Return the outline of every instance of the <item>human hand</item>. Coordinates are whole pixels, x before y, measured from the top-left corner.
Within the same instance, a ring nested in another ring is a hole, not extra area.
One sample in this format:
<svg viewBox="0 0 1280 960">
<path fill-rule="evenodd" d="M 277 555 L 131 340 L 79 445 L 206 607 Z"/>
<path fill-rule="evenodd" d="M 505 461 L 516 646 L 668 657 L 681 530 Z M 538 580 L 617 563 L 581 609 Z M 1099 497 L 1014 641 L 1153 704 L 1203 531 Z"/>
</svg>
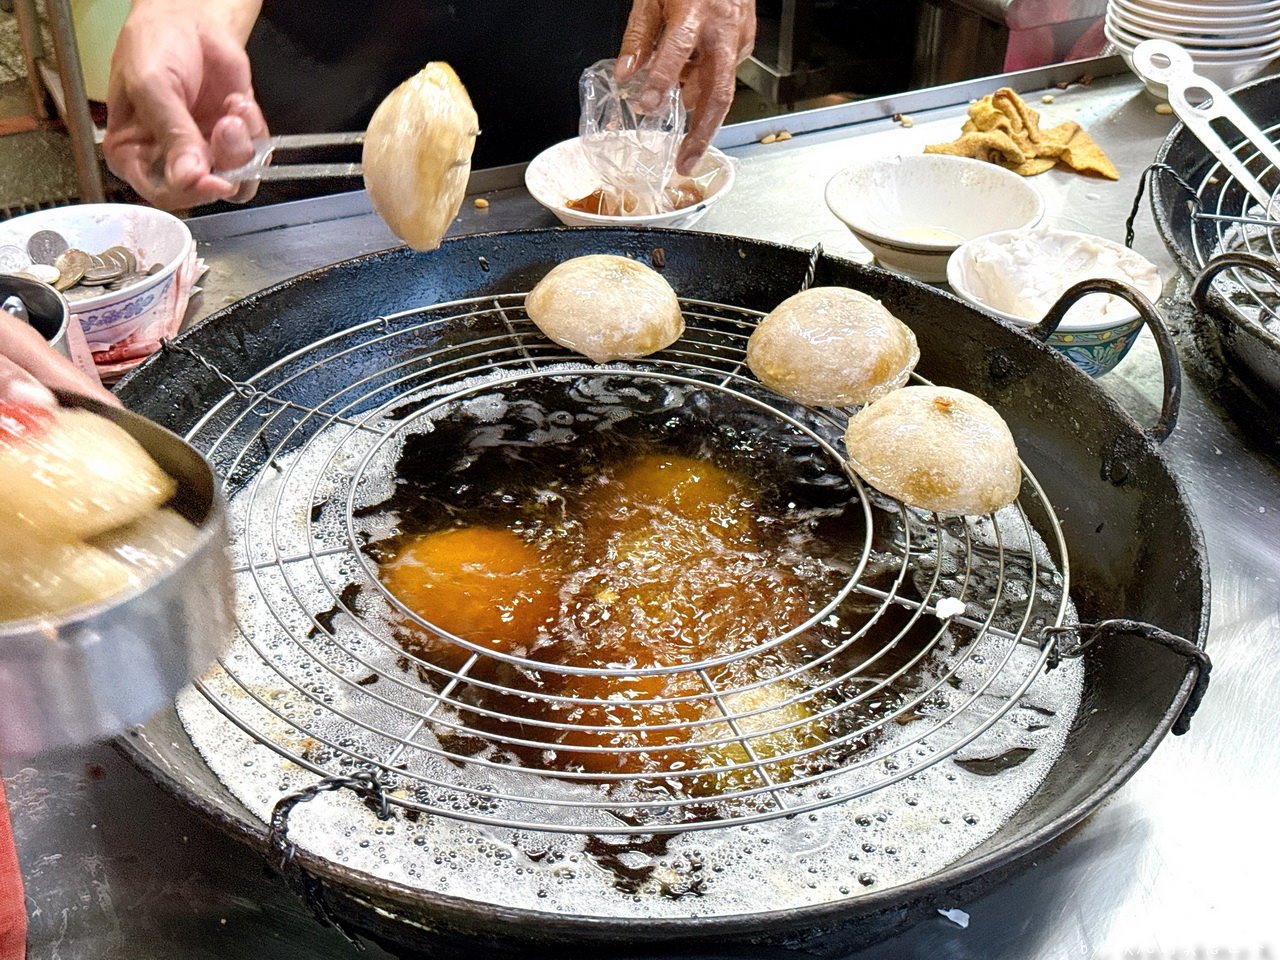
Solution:
<svg viewBox="0 0 1280 960">
<path fill-rule="evenodd" d="M 15 318 L 6 311 L 0 311 L 0 402 L 31 404 L 52 408 L 58 405 L 50 387 L 77 393 L 119 407 L 119 401 L 94 378 L 84 373 L 50 347 L 41 335 L 31 325 Z"/>
<path fill-rule="evenodd" d="M 250 66 L 243 44 L 256 12 L 256 4 L 239 0 L 218 0 L 205 4 L 168 0 L 136 1 L 116 43 L 108 92 L 108 126 L 103 145 L 109 168 L 152 203 L 166 209 L 186 208 L 220 199 L 247 200 L 257 184 L 235 185 L 210 173 L 246 164 L 253 157 L 252 139 L 267 136 L 267 126 L 252 92 Z"/>
<path fill-rule="evenodd" d="M 677 172 L 687 175 L 705 152 L 731 105 L 735 88 L 736 68 L 750 53 L 755 42 L 755 0 L 634 0 L 618 59 L 617 78 L 623 83 L 643 67 L 648 67 L 647 81 L 638 104 L 641 110 L 656 110 L 665 91 L 679 82 L 683 88 L 685 104 L 691 114 L 691 123 L 677 155 Z"/>
</svg>

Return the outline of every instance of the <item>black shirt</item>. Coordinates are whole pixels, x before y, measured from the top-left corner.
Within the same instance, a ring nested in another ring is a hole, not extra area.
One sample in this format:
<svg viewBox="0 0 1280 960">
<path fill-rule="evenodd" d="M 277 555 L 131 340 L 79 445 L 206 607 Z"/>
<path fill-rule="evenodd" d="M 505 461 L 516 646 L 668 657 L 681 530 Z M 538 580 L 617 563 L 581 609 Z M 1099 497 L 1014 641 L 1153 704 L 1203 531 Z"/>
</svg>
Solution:
<svg viewBox="0 0 1280 960">
<path fill-rule="evenodd" d="M 248 44 L 256 93 L 273 134 L 362 130 L 382 98 L 431 59 L 449 62 L 466 86 L 481 121 L 473 165 L 478 168 L 529 160 L 545 146 L 576 134 L 578 114 L 577 80 L 582 70 L 599 59 L 615 56 L 630 4 L 625 0 L 463 0 L 451 3 L 427 0 L 267 0 Z"/>
</svg>

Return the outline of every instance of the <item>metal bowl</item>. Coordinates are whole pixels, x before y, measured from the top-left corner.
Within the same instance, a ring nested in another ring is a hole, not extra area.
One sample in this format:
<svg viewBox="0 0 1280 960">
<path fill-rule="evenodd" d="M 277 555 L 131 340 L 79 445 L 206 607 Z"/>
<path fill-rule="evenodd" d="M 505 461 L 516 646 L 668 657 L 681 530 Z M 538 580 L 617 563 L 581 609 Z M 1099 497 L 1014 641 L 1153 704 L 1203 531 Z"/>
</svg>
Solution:
<svg viewBox="0 0 1280 960">
<path fill-rule="evenodd" d="M 68 303 L 62 294 L 47 284 L 25 277 L 3 274 L 0 278 L 0 302 L 12 295 L 20 297 L 28 312 L 27 322 L 41 334 L 53 349 L 64 356 L 70 356 L 67 340 L 67 331 L 70 315 Z"/>
<path fill-rule="evenodd" d="M 29 755 L 53 748 L 101 740 L 143 722 L 171 701 L 178 690 L 210 665 L 232 635 L 232 579 L 227 548 L 225 508 L 209 464 L 179 437 L 141 416 L 70 394 L 59 394 L 60 403 L 93 411 L 117 424 L 130 434 L 179 485 L 170 506 L 198 528 L 195 543 L 188 555 L 164 575 L 136 590 L 58 617 L 0 623 L 0 757 Z"/>
</svg>

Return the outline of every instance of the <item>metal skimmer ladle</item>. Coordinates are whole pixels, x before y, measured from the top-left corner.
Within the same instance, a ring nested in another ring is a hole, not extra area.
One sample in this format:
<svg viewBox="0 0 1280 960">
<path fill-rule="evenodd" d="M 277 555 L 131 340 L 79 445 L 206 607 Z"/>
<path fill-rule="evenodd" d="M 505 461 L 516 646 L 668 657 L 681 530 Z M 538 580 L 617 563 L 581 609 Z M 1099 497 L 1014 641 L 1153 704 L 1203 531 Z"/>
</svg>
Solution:
<svg viewBox="0 0 1280 960">
<path fill-rule="evenodd" d="M 1198 74 L 1191 56 L 1178 44 L 1165 40 L 1146 40 L 1137 45 L 1133 53 L 1133 69 L 1143 80 L 1166 86 L 1169 102 L 1177 116 L 1223 166 L 1260 205 L 1267 216 L 1271 216 L 1275 196 L 1263 186 L 1213 127 L 1213 121 L 1225 121 L 1235 127 L 1254 150 L 1274 169 L 1280 169 L 1280 151 L 1254 122 L 1250 120 L 1218 84 Z M 1190 97 L 1191 93 L 1203 93 L 1194 104 Z"/>
</svg>

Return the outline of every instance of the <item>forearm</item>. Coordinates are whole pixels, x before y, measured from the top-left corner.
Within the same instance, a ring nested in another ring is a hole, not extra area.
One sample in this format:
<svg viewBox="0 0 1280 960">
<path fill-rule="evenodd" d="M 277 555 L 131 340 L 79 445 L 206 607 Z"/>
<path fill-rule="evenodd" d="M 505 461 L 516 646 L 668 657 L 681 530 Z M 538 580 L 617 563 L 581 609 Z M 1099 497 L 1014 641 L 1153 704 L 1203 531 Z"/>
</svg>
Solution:
<svg viewBox="0 0 1280 960">
<path fill-rule="evenodd" d="M 131 8 L 134 15 L 140 14 L 161 16 L 166 18 L 198 20 L 223 26 L 242 43 L 246 42 L 261 9 L 262 0 L 132 0 Z"/>
</svg>

